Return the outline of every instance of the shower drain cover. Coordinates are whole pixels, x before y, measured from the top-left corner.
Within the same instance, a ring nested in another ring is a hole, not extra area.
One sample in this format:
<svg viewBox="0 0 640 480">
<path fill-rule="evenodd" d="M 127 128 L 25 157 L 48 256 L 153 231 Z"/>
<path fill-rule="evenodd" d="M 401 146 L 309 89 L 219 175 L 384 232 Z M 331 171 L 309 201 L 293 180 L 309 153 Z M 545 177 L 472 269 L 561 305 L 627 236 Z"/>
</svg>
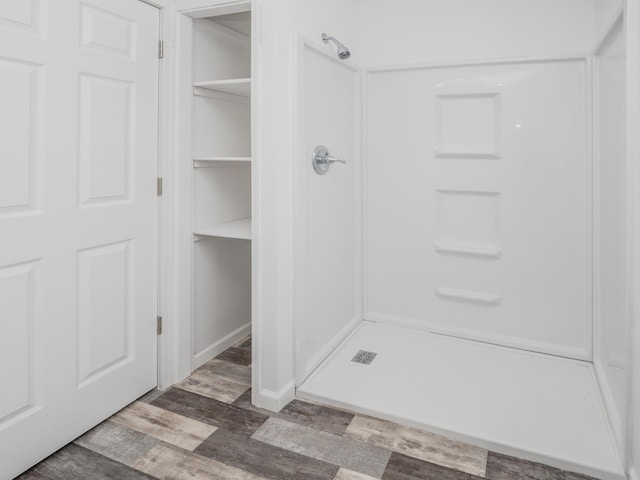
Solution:
<svg viewBox="0 0 640 480">
<path fill-rule="evenodd" d="M 353 363 L 354 362 L 369 365 L 375 358 L 377 354 L 378 353 L 361 350 L 352 358 Z"/>
</svg>

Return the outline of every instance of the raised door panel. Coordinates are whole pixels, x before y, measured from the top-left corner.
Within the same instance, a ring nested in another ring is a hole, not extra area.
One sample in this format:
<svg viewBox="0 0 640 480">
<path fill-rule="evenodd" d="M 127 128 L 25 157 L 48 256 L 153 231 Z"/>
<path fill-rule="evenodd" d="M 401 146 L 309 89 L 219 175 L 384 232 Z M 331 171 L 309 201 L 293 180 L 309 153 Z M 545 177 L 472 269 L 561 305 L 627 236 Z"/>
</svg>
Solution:
<svg viewBox="0 0 640 480">
<path fill-rule="evenodd" d="M 5 389 L 0 397 L 0 478 L 11 478 L 50 454 L 156 385 L 157 245 L 157 179 L 158 10 L 136 0 L 8 0 L 0 3 L 0 157 L 0 327 L 0 382 Z"/>
</svg>

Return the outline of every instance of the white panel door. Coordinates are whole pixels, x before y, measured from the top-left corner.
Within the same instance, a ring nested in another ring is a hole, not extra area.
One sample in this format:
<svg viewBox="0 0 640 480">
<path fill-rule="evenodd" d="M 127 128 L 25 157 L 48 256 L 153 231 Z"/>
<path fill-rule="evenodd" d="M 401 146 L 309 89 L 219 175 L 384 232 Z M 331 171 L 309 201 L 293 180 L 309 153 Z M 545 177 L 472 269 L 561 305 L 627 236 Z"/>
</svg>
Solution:
<svg viewBox="0 0 640 480">
<path fill-rule="evenodd" d="M 156 385 L 156 215 L 157 72 L 158 10 L 136 0 L 2 0 L 0 8 L 0 240 L 0 478 L 12 478 Z"/>
<path fill-rule="evenodd" d="M 368 74 L 365 207 L 366 319 L 387 321 L 469 338 L 582 359 L 590 358 L 589 162 L 587 134 L 586 65 L 583 60 L 419 69 Z"/>
</svg>

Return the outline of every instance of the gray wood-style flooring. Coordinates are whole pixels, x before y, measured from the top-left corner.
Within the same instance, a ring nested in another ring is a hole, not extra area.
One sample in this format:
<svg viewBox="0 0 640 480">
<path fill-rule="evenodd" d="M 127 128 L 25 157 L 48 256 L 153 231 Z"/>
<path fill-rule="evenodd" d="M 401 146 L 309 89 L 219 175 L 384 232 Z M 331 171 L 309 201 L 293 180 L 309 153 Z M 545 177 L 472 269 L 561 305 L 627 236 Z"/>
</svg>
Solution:
<svg viewBox="0 0 640 480">
<path fill-rule="evenodd" d="M 492 480 L 586 480 L 591 478 L 492 452 L 430 433 L 409 428 L 381 420 L 295 400 L 277 414 L 254 407 L 250 402 L 251 342 L 247 337 L 196 371 L 192 376 L 165 392 L 152 391 L 20 476 L 22 480 L 166 479 L 273 480 L 305 479 L 314 480 L 367 480 L 379 478 L 389 480 L 468 480 L 485 478 Z"/>
</svg>

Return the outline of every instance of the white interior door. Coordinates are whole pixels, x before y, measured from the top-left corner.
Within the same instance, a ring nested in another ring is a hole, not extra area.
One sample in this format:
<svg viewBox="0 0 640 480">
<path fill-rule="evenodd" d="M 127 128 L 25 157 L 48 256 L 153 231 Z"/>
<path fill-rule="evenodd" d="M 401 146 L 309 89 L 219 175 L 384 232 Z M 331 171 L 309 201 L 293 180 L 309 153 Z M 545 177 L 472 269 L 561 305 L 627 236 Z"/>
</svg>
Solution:
<svg viewBox="0 0 640 480">
<path fill-rule="evenodd" d="M 135 0 L 2 0 L 0 8 L 0 246 L 0 478 L 13 477 L 156 385 L 156 216 L 157 72 L 158 10 Z"/>
<path fill-rule="evenodd" d="M 368 75 L 365 202 L 366 319 L 392 322 L 463 337 L 581 359 L 591 358 L 590 282 L 589 175 L 586 62 L 579 60 L 530 62 L 372 72 Z"/>
</svg>

